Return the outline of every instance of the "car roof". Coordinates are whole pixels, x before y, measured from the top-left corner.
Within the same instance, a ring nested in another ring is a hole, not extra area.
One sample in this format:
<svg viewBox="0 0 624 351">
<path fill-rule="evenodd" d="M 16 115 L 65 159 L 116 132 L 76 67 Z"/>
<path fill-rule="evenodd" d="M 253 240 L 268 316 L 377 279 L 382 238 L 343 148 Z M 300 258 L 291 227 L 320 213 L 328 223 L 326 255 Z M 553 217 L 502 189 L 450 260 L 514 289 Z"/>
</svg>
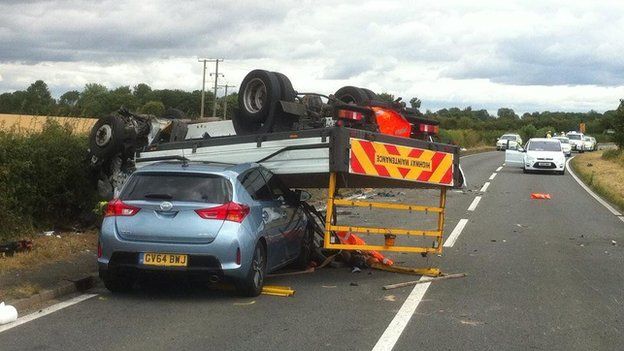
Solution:
<svg viewBox="0 0 624 351">
<path fill-rule="evenodd" d="M 559 140 L 552 140 L 555 138 L 532 138 L 528 141 L 530 142 L 532 141 L 549 142 L 559 142 Z"/>
<path fill-rule="evenodd" d="M 161 161 L 147 165 L 138 169 L 137 172 L 177 172 L 208 173 L 214 174 L 217 173 L 231 172 L 239 174 L 249 169 L 259 166 L 257 163 L 248 163 L 234 164 L 215 162 L 187 161 Z"/>
</svg>

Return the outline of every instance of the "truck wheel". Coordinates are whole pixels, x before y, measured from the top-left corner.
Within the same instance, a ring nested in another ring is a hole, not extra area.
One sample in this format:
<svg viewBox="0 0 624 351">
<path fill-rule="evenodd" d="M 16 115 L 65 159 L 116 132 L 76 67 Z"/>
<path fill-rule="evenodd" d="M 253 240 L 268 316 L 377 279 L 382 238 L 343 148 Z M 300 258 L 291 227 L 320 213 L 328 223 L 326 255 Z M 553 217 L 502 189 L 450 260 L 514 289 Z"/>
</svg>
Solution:
<svg viewBox="0 0 624 351">
<path fill-rule="evenodd" d="M 266 123 L 271 113 L 274 109 L 274 105 L 281 99 L 280 83 L 277 75 L 265 70 L 253 70 L 246 75 L 241 84 L 238 95 L 239 115 L 243 123 Z"/>
<path fill-rule="evenodd" d="M 114 115 L 109 115 L 99 119 L 92 128 L 89 138 L 89 150 L 91 154 L 96 156 L 99 160 L 106 159 L 119 152 L 123 149 L 124 134 L 124 123 L 121 119 Z"/>
<path fill-rule="evenodd" d="M 294 101 L 297 95 L 296 91 L 294 90 L 291 82 L 287 76 L 281 73 L 277 72 L 272 72 L 277 78 L 279 83 L 280 91 L 281 89 L 280 99 L 286 101 Z"/>
<path fill-rule="evenodd" d="M 359 88 L 364 91 L 367 96 L 369 100 L 376 100 L 377 98 L 377 94 L 370 90 L 365 88 Z"/>
<path fill-rule="evenodd" d="M 346 86 L 339 89 L 334 95 L 337 99 L 345 103 L 350 104 L 362 105 L 365 101 L 369 100 L 367 93 L 363 89 L 352 86 Z"/>
<path fill-rule="evenodd" d="M 243 296 L 252 297 L 258 296 L 262 291 L 264 283 L 264 279 L 266 274 L 266 251 L 263 245 L 259 241 L 254 250 L 254 254 L 246 277 L 236 283 L 236 288 Z"/>
</svg>

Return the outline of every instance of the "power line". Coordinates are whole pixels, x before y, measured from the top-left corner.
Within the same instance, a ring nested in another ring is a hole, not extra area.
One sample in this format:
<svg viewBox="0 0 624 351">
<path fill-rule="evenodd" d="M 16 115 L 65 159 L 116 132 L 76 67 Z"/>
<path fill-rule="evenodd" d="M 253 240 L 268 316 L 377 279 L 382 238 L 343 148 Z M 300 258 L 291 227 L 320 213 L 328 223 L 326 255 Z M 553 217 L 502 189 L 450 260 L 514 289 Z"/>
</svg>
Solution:
<svg viewBox="0 0 624 351">
<path fill-rule="evenodd" d="M 227 82 L 225 85 L 221 85 L 218 87 L 223 87 L 225 88 L 224 103 L 224 117 L 223 115 L 224 120 L 227 119 L 227 104 L 228 88 L 232 88 L 237 86 L 232 85 L 228 85 Z"/>
</svg>

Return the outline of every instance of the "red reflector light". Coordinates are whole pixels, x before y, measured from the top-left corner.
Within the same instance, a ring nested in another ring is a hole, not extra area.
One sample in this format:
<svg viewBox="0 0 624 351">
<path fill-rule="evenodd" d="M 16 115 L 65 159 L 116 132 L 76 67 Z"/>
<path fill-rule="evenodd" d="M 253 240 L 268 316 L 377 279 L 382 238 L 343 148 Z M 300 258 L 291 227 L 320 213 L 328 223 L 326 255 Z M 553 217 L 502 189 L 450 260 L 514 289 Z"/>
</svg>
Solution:
<svg viewBox="0 0 624 351">
<path fill-rule="evenodd" d="M 439 132 L 439 126 L 437 125 L 431 125 L 423 124 L 419 124 L 419 131 L 422 132 L 427 133 L 438 134 Z"/>
<path fill-rule="evenodd" d="M 105 214 L 105 217 L 114 216 L 132 216 L 136 214 L 140 209 L 136 207 L 125 204 L 121 200 L 117 199 L 113 199 L 108 203 Z"/>
<path fill-rule="evenodd" d="M 236 222 L 241 223 L 250 211 L 248 206 L 240 204 L 234 202 L 230 202 L 225 204 L 211 208 L 195 210 L 195 211 L 201 218 L 206 219 L 224 220 Z"/>
<path fill-rule="evenodd" d="M 365 119 L 364 118 L 364 114 L 359 112 L 348 110 L 341 109 L 343 110 L 338 110 L 337 117 L 342 119 L 359 120 Z"/>
</svg>

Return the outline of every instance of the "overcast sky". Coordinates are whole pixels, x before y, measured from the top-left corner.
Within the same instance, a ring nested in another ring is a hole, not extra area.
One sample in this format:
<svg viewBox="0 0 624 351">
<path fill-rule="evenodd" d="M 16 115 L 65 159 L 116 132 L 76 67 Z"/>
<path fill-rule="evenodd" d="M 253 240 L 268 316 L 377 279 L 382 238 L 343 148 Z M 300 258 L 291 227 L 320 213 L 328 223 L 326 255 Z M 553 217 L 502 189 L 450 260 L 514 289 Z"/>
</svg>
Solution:
<svg viewBox="0 0 624 351">
<path fill-rule="evenodd" d="M 24 89 L 35 80 L 43 79 L 56 97 L 70 89 L 81 90 L 86 83 L 95 82 L 114 87 L 144 82 L 155 88 L 201 89 L 202 67 L 197 57 L 217 57 L 225 59 L 220 68 L 229 84 L 237 86 L 248 71 L 259 68 L 282 72 L 289 76 L 296 90 L 331 93 L 344 85 L 355 85 L 408 98 L 419 96 L 425 109 L 470 106 L 494 111 L 501 106 L 513 107 L 517 112 L 544 110 L 582 111 L 615 109 L 624 94 L 624 1 L 443 1 L 188 1 L 2 1 L 0 5 L 0 92 Z"/>
</svg>

